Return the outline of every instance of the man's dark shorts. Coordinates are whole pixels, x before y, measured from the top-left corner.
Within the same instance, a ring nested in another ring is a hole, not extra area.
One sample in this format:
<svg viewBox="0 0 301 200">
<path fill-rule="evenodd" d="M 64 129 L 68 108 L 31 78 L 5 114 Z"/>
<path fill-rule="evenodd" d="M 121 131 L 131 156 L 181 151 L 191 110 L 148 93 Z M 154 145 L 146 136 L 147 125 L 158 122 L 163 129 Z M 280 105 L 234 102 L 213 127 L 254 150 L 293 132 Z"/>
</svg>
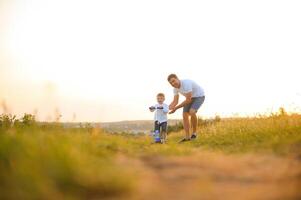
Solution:
<svg viewBox="0 0 301 200">
<path fill-rule="evenodd" d="M 183 113 L 185 112 L 189 112 L 190 109 L 194 109 L 197 113 L 198 110 L 204 102 L 205 98 L 205 96 L 201 96 L 203 97 L 194 97 L 192 98 L 192 102 L 189 104 L 183 107 Z"/>
</svg>

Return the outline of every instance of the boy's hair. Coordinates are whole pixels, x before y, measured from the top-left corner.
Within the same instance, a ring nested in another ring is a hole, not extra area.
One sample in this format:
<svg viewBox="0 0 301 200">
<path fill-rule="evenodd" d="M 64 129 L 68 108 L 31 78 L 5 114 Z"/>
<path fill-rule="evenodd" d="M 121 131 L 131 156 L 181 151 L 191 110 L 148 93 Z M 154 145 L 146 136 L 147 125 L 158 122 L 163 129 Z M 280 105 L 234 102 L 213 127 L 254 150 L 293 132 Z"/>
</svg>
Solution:
<svg viewBox="0 0 301 200">
<path fill-rule="evenodd" d="M 157 97 L 164 97 L 165 99 L 165 97 L 164 93 L 159 93 L 158 92 Z"/>
<path fill-rule="evenodd" d="M 168 81 L 169 82 L 171 78 L 175 78 L 178 79 L 177 75 L 175 74 L 170 74 L 167 79 Z"/>
</svg>

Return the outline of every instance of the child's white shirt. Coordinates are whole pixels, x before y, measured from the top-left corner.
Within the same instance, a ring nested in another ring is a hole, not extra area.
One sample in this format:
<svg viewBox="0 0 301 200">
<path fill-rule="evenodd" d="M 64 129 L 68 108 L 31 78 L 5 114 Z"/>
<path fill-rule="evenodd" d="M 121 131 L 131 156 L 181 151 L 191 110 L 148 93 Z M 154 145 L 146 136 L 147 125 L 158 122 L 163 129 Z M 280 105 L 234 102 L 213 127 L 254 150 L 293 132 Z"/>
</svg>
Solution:
<svg viewBox="0 0 301 200">
<path fill-rule="evenodd" d="M 167 122 L 168 118 L 167 120 L 167 114 L 169 111 L 169 106 L 166 104 L 165 103 L 161 104 L 157 103 L 159 104 L 155 104 L 154 106 L 155 108 L 159 107 L 163 107 L 163 109 L 156 109 L 155 111 L 154 120 L 159 122 L 160 123 Z"/>
</svg>

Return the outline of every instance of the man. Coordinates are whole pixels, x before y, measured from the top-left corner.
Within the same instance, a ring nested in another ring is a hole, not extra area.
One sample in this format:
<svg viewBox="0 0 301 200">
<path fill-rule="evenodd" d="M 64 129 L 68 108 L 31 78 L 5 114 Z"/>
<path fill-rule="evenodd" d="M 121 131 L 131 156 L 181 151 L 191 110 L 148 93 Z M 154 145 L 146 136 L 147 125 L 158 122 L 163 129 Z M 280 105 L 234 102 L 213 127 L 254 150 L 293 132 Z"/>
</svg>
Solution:
<svg viewBox="0 0 301 200">
<path fill-rule="evenodd" d="M 203 88 L 193 81 L 188 79 L 180 80 L 177 76 L 176 74 L 170 74 L 167 79 L 170 84 L 174 87 L 174 98 L 170 105 L 169 106 L 170 111 L 169 114 L 173 113 L 178 109 L 183 107 L 183 124 L 185 132 L 185 137 L 179 142 L 184 142 L 189 141 L 192 139 L 196 139 L 197 137 L 197 124 L 198 120 L 196 114 L 198 110 L 201 106 L 203 103 L 205 99 L 205 94 Z M 179 93 L 182 94 L 186 98 L 182 103 L 178 104 L 179 97 Z M 191 117 L 192 131 L 192 135 L 190 136 L 190 127 L 189 117 Z"/>
</svg>

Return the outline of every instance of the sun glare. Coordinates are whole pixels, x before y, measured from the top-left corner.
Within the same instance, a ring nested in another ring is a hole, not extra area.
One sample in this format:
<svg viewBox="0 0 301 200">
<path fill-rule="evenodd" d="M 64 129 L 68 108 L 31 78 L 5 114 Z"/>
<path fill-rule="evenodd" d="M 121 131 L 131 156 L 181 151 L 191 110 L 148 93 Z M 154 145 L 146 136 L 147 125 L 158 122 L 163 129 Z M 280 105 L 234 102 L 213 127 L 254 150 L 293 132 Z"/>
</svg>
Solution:
<svg viewBox="0 0 301 200">
<path fill-rule="evenodd" d="M 241 9 L 233 9 L 238 2 L 220 2 L 221 7 L 216 7 L 215 3 L 191 2 L 194 6 L 172 1 L 156 1 L 152 3 L 136 1 L 125 2 L 101 1 L 58 1 L 34 0 L 21 3 L 9 3 L 10 11 L 5 14 L 5 46 L 1 48 L 8 54 L 9 62 L 1 61 L 4 67 L 2 75 L 8 74 L 10 78 L 3 79 L 2 99 L 11 104 L 15 112 L 22 113 L 37 109 L 41 111 L 41 115 L 47 115 L 43 98 L 45 87 L 50 85 L 54 88 L 52 101 L 48 103 L 53 111 L 57 107 L 61 108 L 64 120 L 69 120 L 76 111 L 78 120 L 111 121 L 127 119 L 147 119 L 152 117 L 146 108 L 155 101 L 155 94 L 159 92 L 166 93 L 168 104 L 172 99 L 172 90 L 166 80 L 168 73 L 176 73 L 182 78 L 194 79 L 205 88 L 207 98 L 201 115 L 209 117 L 217 114 L 228 116 L 235 114 L 248 115 L 273 109 L 283 106 L 293 109 L 300 107 L 300 81 L 299 77 L 301 36 L 300 19 L 299 7 L 272 1 L 247 3 L 239 3 Z M 15 96 L 22 96 L 23 102 L 28 102 L 27 106 L 23 106 L 15 100 Z M 19 92 L 30 88 L 31 96 L 23 95 Z M 179 112 L 171 117 L 178 118 L 182 116 Z M 113 110 L 102 109 L 109 107 Z M 33 97 L 41 97 L 34 100 Z M 155 5 L 160 2 L 160 6 Z"/>
</svg>

